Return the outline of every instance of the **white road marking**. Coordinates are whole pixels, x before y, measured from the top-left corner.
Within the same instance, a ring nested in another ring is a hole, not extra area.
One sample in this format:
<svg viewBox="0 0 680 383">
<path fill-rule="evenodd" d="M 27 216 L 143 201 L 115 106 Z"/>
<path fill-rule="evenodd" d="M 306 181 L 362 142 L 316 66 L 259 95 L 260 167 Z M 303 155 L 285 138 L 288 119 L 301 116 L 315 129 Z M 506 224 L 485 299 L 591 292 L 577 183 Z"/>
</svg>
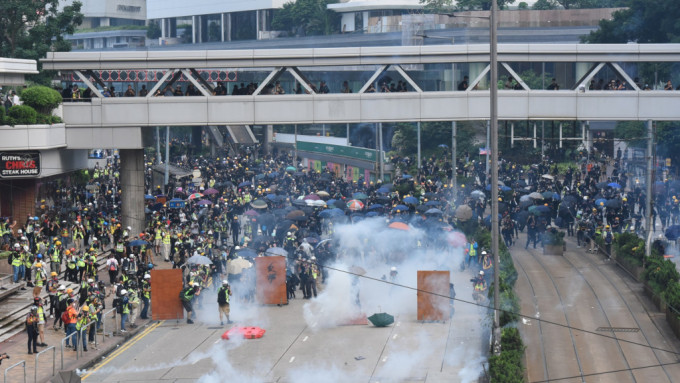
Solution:
<svg viewBox="0 0 680 383">
<path fill-rule="evenodd" d="M 214 344 L 217 344 L 220 340 L 219 339 L 215 341 Z"/>
<path fill-rule="evenodd" d="M 305 336 L 302 341 L 305 342 L 308 340 L 308 336 Z"/>
<path fill-rule="evenodd" d="M 295 356 L 292 356 L 289 361 L 289 363 L 291 363 L 295 360 Z"/>
</svg>

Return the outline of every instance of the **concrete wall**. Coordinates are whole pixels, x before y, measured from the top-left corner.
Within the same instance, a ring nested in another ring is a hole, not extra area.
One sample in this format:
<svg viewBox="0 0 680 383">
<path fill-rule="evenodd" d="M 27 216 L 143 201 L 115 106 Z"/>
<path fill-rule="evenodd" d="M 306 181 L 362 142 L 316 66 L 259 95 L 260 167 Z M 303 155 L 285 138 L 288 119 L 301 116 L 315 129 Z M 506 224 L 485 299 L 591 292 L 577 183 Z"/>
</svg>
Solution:
<svg viewBox="0 0 680 383">
<path fill-rule="evenodd" d="M 143 149 L 142 132 L 140 127 L 103 127 L 71 126 L 71 122 L 74 118 L 66 117 L 70 124 L 66 131 L 66 141 L 69 149 L 117 148 L 120 149 Z M 67 105 L 64 109 L 66 111 L 70 109 Z M 70 113 L 65 112 L 65 116 L 70 116 Z"/>
<path fill-rule="evenodd" d="M 56 124 L 54 125 L 27 125 L 5 126 L 0 126 L 0 137 L 3 137 L 0 141 L 0 150 L 30 150 L 54 148 L 65 147 L 66 143 L 65 124 Z"/>
<path fill-rule="evenodd" d="M 114 98 L 93 99 L 91 103 L 65 103 L 64 118 L 68 123 L 67 140 L 69 147 L 120 147 L 125 144 L 141 143 L 141 132 L 138 141 L 130 140 L 135 137 L 113 134 L 117 129 L 98 129 L 102 127 L 154 126 L 306 124 L 369 122 L 389 122 L 485 120 L 489 118 L 489 91 L 464 92 L 426 92 L 305 95 L 202 97 Z M 500 90 L 499 95 L 499 118 L 503 120 L 648 120 L 667 121 L 680 119 L 680 92 L 650 91 L 591 92 L 561 91 L 510 91 Z M 97 140 L 92 136 L 106 131 L 107 141 Z M 79 132 L 73 128 L 82 128 L 84 133 L 70 133 Z M 75 146 L 75 139 L 83 141 Z"/>
</svg>

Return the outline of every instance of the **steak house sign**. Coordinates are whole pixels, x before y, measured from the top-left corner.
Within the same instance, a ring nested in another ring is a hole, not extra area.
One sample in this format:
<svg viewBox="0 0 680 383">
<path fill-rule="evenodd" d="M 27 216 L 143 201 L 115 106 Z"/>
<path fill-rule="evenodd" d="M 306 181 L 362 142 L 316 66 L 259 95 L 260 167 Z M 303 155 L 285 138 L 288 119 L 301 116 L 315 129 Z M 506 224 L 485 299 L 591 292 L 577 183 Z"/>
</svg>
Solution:
<svg viewBox="0 0 680 383">
<path fill-rule="evenodd" d="M 7 178 L 16 177 L 39 176 L 41 171 L 40 164 L 40 152 L 36 151 L 27 151 L 23 152 L 0 152 L 0 177 Z"/>
</svg>

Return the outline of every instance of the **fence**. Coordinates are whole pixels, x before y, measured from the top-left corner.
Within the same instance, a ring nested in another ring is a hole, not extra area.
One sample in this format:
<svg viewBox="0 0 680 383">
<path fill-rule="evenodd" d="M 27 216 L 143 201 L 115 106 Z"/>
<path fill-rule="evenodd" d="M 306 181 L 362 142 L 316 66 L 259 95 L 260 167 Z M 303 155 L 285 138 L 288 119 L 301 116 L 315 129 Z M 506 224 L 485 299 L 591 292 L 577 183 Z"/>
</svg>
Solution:
<svg viewBox="0 0 680 383">
<path fill-rule="evenodd" d="M 78 339 L 77 337 L 77 342 L 80 342 L 80 346 L 77 346 L 77 354 L 79 353 L 82 357 L 84 350 L 85 347 L 82 346 L 83 342 L 87 343 L 86 337 L 88 336 L 89 328 L 97 323 L 97 321 L 90 321 L 83 327 L 78 331 L 79 335 Z M 95 343 L 95 349 L 99 348 L 98 347 L 96 332 L 95 333 L 94 339 Z"/>
<path fill-rule="evenodd" d="M 78 334 L 79 333 L 75 332 L 65 337 L 61 340 L 60 350 L 61 354 L 61 370 L 65 369 L 64 368 L 64 342 L 70 338 L 74 338 L 75 336 L 75 341 L 74 339 L 73 343 L 77 342 L 78 338 L 77 337 Z M 78 352 L 76 352 L 76 359 L 79 359 Z"/>
<path fill-rule="evenodd" d="M 51 350 L 53 353 L 52 363 L 53 367 L 52 372 L 52 376 L 56 375 L 56 348 L 55 346 L 51 346 L 39 352 L 40 353 L 35 354 L 34 375 L 34 381 L 38 383 L 38 366 L 39 356 L 44 353 Z"/>
<path fill-rule="evenodd" d="M 7 377 L 10 370 L 20 365 L 22 365 L 23 369 L 23 382 L 26 383 L 26 364 L 25 360 L 21 360 L 23 361 L 18 362 L 4 370 L 4 383 L 8 383 Z"/>
<path fill-rule="evenodd" d="M 102 315 L 101 321 L 102 325 L 102 342 L 104 342 L 107 335 L 113 335 L 113 331 L 111 334 L 107 333 L 107 329 L 106 320 L 109 314 L 113 313 L 114 331 L 118 332 L 118 323 L 116 313 L 116 308 L 113 308 Z"/>
</svg>

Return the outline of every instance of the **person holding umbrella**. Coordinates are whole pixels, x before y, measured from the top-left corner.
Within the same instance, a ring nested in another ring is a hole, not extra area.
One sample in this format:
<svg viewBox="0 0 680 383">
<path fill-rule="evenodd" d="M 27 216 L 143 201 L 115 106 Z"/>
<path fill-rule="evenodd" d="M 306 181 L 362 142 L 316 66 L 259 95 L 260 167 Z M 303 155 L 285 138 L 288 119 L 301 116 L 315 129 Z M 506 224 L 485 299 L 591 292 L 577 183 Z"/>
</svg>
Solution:
<svg viewBox="0 0 680 383">
<path fill-rule="evenodd" d="M 224 325 L 223 319 L 223 315 L 226 316 L 227 321 L 228 325 L 232 323 L 229 316 L 230 314 L 230 307 L 229 305 L 230 297 L 232 294 L 229 284 L 227 280 L 223 280 L 222 285 L 219 289 L 217 295 L 217 300 L 219 308 L 219 313 L 220 321 L 221 325 Z"/>
</svg>

